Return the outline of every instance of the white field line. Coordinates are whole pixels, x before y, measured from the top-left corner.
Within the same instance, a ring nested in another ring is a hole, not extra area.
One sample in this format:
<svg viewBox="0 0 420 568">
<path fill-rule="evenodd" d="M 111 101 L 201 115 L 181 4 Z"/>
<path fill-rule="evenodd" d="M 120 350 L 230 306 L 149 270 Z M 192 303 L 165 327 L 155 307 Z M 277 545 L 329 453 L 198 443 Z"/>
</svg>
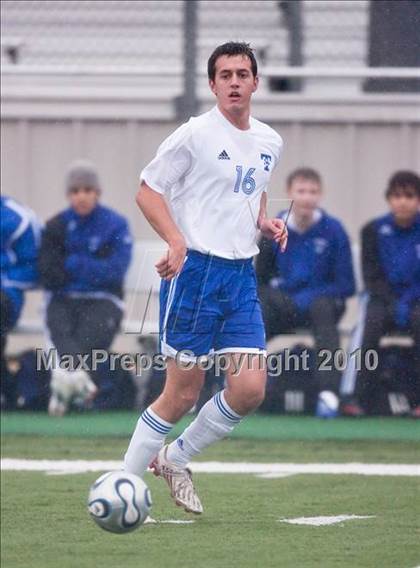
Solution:
<svg viewBox="0 0 420 568">
<path fill-rule="evenodd" d="M 163 520 L 156 520 L 149 516 L 144 522 L 144 524 L 183 524 L 183 525 L 188 524 L 192 524 L 196 521 L 192 520 L 177 520 L 173 519 Z"/>
<path fill-rule="evenodd" d="M 256 475 L 267 474 L 271 477 L 275 474 L 287 475 L 306 474 L 329 474 L 344 475 L 349 474 L 371 476 L 420 476 L 420 464 L 379 464 L 357 463 L 308 463 L 304 464 L 288 463 L 259 463 L 237 462 L 194 462 L 191 466 L 193 472 L 200 473 L 227 474 L 252 474 Z M 1 470 L 6 471 L 37 471 L 52 474 L 64 474 L 106 471 L 122 469 L 122 461 L 60 460 L 38 460 L 3 458 L 1 462 Z"/>
<path fill-rule="evenodd" d="M 279 522 L 298 525 L 325 526 L 327 526 L 340 523 L 344 521 L 359 519 L 368 519 L 375 518 L 377 515 L 340 515 L 336 516 L 329 516 L 307 517 L 302 517 L 290 519 L 279 519 Z"/>
</svg>

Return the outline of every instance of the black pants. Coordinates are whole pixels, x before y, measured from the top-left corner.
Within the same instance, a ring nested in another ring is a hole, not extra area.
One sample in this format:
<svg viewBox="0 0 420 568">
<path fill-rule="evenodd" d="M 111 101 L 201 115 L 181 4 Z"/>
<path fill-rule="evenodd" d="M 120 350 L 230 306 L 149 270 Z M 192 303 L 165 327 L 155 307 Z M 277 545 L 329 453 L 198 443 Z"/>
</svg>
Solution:
<svg viewBox="0 0 420 568">
<path fill-rule="evenodd" d="M 1 404 L 1 408 L 14 408 L 16 399 L 16 382 L 13 375 L 9 372 L 5 354 L 8 334 L 14 326 L 16 322 L 16 315 L 13 309 L 12 303 L 6 293 L 1 291 L 0 295 L 1 317 L 1 328 L 0 363 L 0 382 Z"/>
<path fill-rule="evenodd" d="M 112 301 L 105 299 L 90 299 L 69 298 L 56 296 L 50 300 L 47 310 L 47 325 L 51 340 L 58 352 L 59 356 L 66 354 L 71 355 L 77 361 L 77 354 L 91 354 L 92 349 L 99 349 L 108 350 L 119 328 L 122 317 L 122 312 Z M 90 374 L 95 380 L 95 372 Z M 90 356 L 87 363 L 91 366 Z"/>
<path fill-rule="evenodd" d="M 372 349 L 378 351 L 381 338 L 388 333 L 395 331 L 394 315 L 395 311 L 395 304 L 392 302 L 386 303 L 382 300 L 375 298 L 371 298 L 367 305 L 364 326 L 362 345 L 361 349 L 362 361 L 365 361 L 365 354 L 367 350 Z M 416 378 L 418 383 L 420 383 L 420 300 L 411 306 L 409 321 L 409 332 L 414 341 L 414 367 L 417 374 Z M 355 390 L 355 395 L 360 401 L 368 384 L 370 371 L 362 367 L 357 376 Z M 420 405 L 420 399 L 416 402 Z"/>
<path fill-rule="evenodd" d="M 320 350 L 328 350 L 333 354 L 340 346 L 339 334 L 337 325 L 345 310 L 345 303 L 341 300 L 329 297 L 320 297 L 313 302 L 307 312 L 303 313 L 298 310 L 291 297 L 278 290 L 273 289 L 268 286 L 264 286 L 259 290 L 265 324 L 267 339 L 279 334 L 292 332 L 299 327 L 309 328 L 314 336 L 316 353 L 318 354 L 316 374 L 319 382 L 320 390 L 331 390 L 338 393 L 340 380 L 340 373 L 334 369 L 330 370 L 317 370 L 324 357 L 319 357 Z"/>
</svg>

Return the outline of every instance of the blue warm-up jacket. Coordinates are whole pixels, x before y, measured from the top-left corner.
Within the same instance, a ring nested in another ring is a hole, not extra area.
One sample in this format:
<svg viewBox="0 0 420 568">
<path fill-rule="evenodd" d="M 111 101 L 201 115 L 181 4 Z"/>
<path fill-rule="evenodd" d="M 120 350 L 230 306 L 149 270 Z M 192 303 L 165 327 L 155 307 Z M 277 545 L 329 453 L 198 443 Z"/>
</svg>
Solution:
<svg viewBox="0 0 420 568">
<path fill-rule="evenodd" d="M 387 214 L 368 223 L 362 230 L 362 263 L 363 275 L 366 289 L 372 297 L 381 298 L 385 303 L 394 302 L 395 306 L 394 320 L 397 326 L 404 328 L 408 325 L 410 308 L 415 301 L 420 300 L 420 213 L 418 213 L 411 226 L 403 228 L 396 224 L 392 214 Z"/>
<path fill-rule="evenodd" d="M 37 281 L 37 258 L 39 246 L 40 225 L 32 211 L 9 197 L 1 196 L 1 291 L 6 294 L 12 308 L 11 321 L 12 326 L 19 317 L 24 301 L 24 291 L 36 285 Z"/>
<path fill-rule="evenodd" d="M 331 297 L 339 299 L 345 299 L 355 293 L 355 282 L 353 270 L 351 250 L 348 237 L 342 225 L 338 220 L 320 210 L 321 216 L 309 229 L 301 233 L 289 225 L 288 230 L 289 237 L 285 253 L 280 253 L 277 243 L 263 239 L 260 245 L 261 252 L 257 259 L 257 272 L 259 284 L 265 284 L 282 291 L 291 297 L 299 310 L 305 311 L 309 308 L 313 301 L 320 297 Z M 277 218 L 285 218 L 285 212 L 281 212 Z"/>
<path fill-rule="evenodd" d="M 43 234 L 39 262 L 39 267 L 42 284 L 55 294 L 77 295 L 79 297 L 108 297 L 115 300 L 122 297 L 123 280 L 130 262 L 132 250 L 132 239 L 126 219 L 111 209 L 98 204 L 88 216 L 79 216 L 71 207 L 60 213 L 49 221 Z"/>
</svg>

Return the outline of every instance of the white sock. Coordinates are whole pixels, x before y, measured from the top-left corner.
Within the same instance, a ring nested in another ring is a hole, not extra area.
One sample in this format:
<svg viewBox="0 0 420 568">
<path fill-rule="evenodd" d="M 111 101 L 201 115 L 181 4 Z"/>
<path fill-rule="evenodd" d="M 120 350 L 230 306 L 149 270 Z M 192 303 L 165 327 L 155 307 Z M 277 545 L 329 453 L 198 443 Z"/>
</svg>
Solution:
<svg viewBox="0 0 420 568">
<path fill-rule="evenodd" d="M 124 458 L 124 471 L 130 472 L 142 477 L 147 469 L 149 464 L 162 448 L 165 438 L 174 425 L 162 419 L 148 406 L 139 419 L 128 448 Z"/>
<path fill-rule="evenodd" d="M 203 406 L 196 418 L 184 431 L 180 436 L 169 445 L 166 456 L 168 460 L 180 467 L 185 467 L 190 460 L 204 449 L 214 442 L 222 439 L 228 435 L 240 421 L 242 417 L 232 410 L 227 403 L 224 396 L 224 391 L 219 392 Z"/>
</svg>

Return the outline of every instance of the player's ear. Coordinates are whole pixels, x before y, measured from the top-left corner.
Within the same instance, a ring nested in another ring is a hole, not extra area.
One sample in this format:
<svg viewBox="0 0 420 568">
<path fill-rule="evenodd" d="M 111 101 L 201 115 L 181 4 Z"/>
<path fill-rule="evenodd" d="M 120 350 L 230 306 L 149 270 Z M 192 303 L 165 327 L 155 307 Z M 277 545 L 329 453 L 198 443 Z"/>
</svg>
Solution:
<svg viewBox="0 0 420 568">
<path fill-rule="evenodd" d="M 217 95 L 215 83 L 212 79 L 209 79 L 209 85 L 212 92 L 216 95 Z"/>
<path fill-rule="evenodd" d="M 255 92 L 258 88 L 259 83 L 259 79 L 258 75 L 254 77 L 254 83 L 253 92 Z"/>
</svg>

